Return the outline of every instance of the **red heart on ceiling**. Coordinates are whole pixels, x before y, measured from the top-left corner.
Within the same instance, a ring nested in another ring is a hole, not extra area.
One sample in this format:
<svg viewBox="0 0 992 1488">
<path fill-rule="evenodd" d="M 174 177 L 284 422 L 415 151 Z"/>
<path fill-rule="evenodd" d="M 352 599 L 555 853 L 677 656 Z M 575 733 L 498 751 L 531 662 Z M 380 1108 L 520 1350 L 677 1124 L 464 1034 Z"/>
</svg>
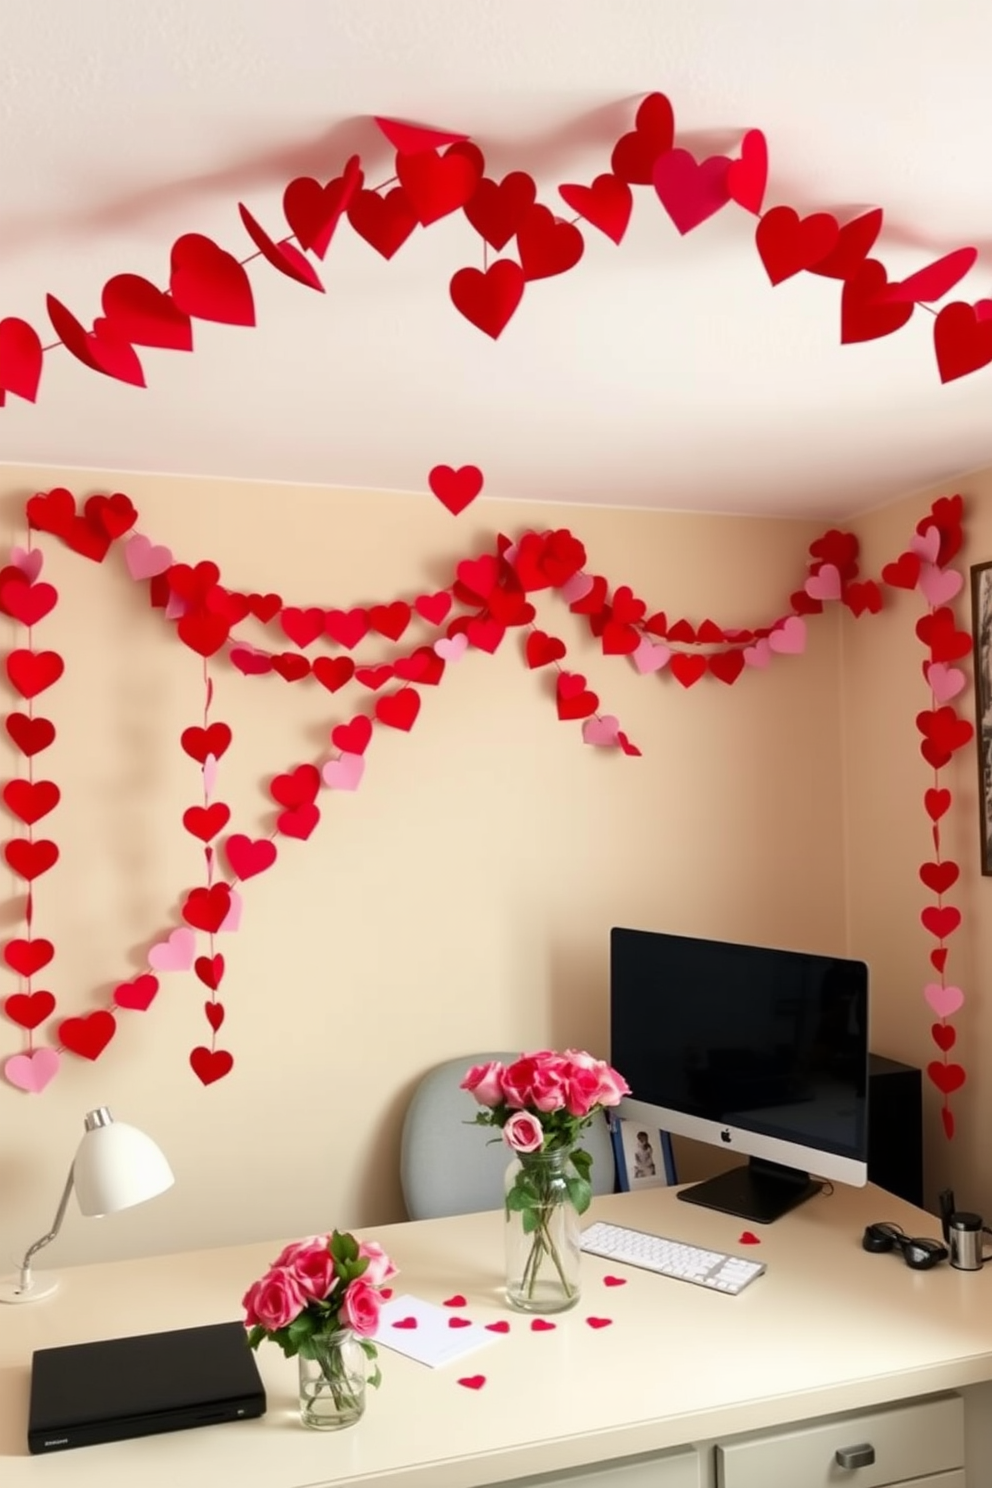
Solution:
<svg viewBox="0 0 992 1488">
<path fill-rule="evenodd" d="M 713 653 L 707 659 L 708 671 L 720 681 L 728 685 L 733 684 L 741 674 L 745 666 L 744 654 L 742 649 L 734 649 L 721 652 Z"/>
<path fill-rule="evenodd" d="M 95 1060 L 111 1040 L 116 1032 L 116 1021 L 111 1012 L 104 1010 L 96 1010 L 84 1016 L 67 1018 L 60 1023 L 58 1029 L 58 1038 L 62 1045 L 71 1052 L 90 1060 Z"/>
<path fill-rule="evenodd" d="M 204 764 L 209 754 L 219 761 L 227 751 L 232 739 L 231 729 L 227 724 L 217 721 L 204 728 L 193 726 L 186 728 L 181 735 L 181 746 L 186 754 L 196 762 Z"/>
<path fill-rule="evenodd" d="M 428 474 L 428 484 L 432 492 L 453 515 L 457 515 L 469 505 L 480 494 L 485 480 L 480 469 L 473 465 L 466 465 L 456 469 L 446 465 L 437 465 Z M 444 614 L 450 606 L 450 596 L 446 596 L 448 602 Z"/>
<path fill-rule="evenodd" d="M 20 1027 L 30 1031 L 40 1026 L 54 1010 L 56 1005 L 54 996 L 47 990 L 39 990 L 32 993 L 14 993 L 7 997 L 3 1004 L 3 1011 L 8 1018 Z"/>
<path fill-rule="evenodd" d="M 563 658 L 566 653 L 565 645 L 560 639 L 548 635 L 540 630 L 534 630 L 528 635 L 525 646 L 525 656 L 528 667 L 532 669 L 540 668 Z"/>
<path fill-rule="evenodd" d="M 271 265 L 291 279 L 321 293 L 325 292 L 321 280 L 310 262 L 296 245 L 289 241 L 277 242 L 271 238 L 243 204 L 239 202 L 239 212 L 244 226 L 259 252 Z"/>
<path fill-rule="evenodd" d="M 196 318 L 228 324 L 251 326 L 255 324 L 254 304 L 250 282 L 242 265 L 230 254 L 204 235 L 189 232 L 176 240 L 171 249 L 170 289 L 176 305 L 187 314 Z"/>
<path fill-rule="evenodd" d="M 32 699 L 59 680 L 64 670 L 63 658 L 54 651 L 33 652 L 27 649 L 16 649 L 8 654 L 6 661 L 7 674 L 14 688 L 26 699 Z"/>
<path fill-rule="evenodd" d="M 760 218 L 756 228 L 755 243 L 771 283 L 775 285 L 803 270 L 808 269 L 825 257 L 836 245 L 839 235 L 839 225 L 835 217 L 827 213 L 814 213 L 802 219 L 791 207 L 781 206 L 771 209 Z"/>
<path fill-rule="evenodd" d="M 888 563 L 883 566 L 881 575 L 883 582 L 890 586 L 910 590 L 915 588 L 919 579 L 921 564 L 919 556 L 912 552 L 903 552 L 896 561 Z"/>
<path fill-rule="evenodd" d="M 421 151 L 413 154 L 398 153 L 396 159 L 396 174 L 421 224 L 426 226 L 463 207 L 470 199 L 477 186 L 479 175 L 474 163 L 463 154 L 447 154 L 441 156 L 431 151 Z"/>
<path fill-rule="evenodd" d="M 926 812 L 933 822 L 937 822 L 944 816 L 951 806 L 952 798 L 950 790 L 943 788 L 930 788 L 924 794 L 924 804 Z"/>
<path fill-rule="evenodd" d="M 926 302 L 940 299 L 959 283 L 974 265 L 978 257 L 978 250 L 972 247 L 965 247 L 953 251 L 931 264 L 891 286 L 886 297 L 898 301 Z"/>
<path fill-rule="evenodd" d="M 810 268 L 810 272 L 822 276 L 847 280 L 854 276 L 865 261 L 879 234 L 883 219 L 882 209 L 873 209 L 840 226 L 837 243 L 830 253 Z"/>
<path fill-rule="evenodd" d="M 228 863 L 238 878 L 244 881 L 270 868 L 277 860 L 277 849 L 275 843 L 268 839 L 253 840 L 243 834 L 233 834 L 226 839 L 224 848 Z"/>
<path fill-rule="evenodd" d="M 524 217 L 534 203 L 536 195 L 536 184 L 531 176 L 521 171 L 514 171 L 505 176 L 500 182 L 484 177 L 479 180 L 474 192 L 464 207 L 465 217 L 487 243 L 498 252 L 515 236 Z"/>
<path fill-rule="evenodd" d="M 209 957 L 203 956 L 197 957 L 194 963 L 194 971 L 200 981 L 211 990 L 216 990 L 222 982 L 225 966 L 224 957 L 220 953 Z"/>
<path fill-rule="evenodd" d="M 940 895 L 948 891 L 958 879 L 960 870 L 958 864 L 951 860 L 947 860 L 940 862 L 927 862 L 921 865 L 919 872 L 920 879 L 931 891 Z"/>
<path fill-rule="evenodd" d="M 231 905 L 231 893 L 229 885 L 225 883 L 218 883 L 208 887 L 199 887 L 190 891 L 182 907 L 182 917 L 191 927 L 212 934 L 217 932 L 229 913 Z"/>
<path fill-rule="evenodd" d="M 727 177 L 727 186 L 729 197 L 742 207 L 756 215 L 760 213 L 767 184 L 768 166 L 767 142 L 762 131 L 757 128 L 746 132 L 742 139 L 739 158 L 731 160 Z"/>
<path fill-rule="evenodd" d="M 57 590 L 51 584 L 43 583 L 29 584 L 21 580 L 9 580 L 0 585 L 0 605 L 7 614 L 27 626 L 37 623 L 53 610 L 58 600 Z"/>
<path fill-rule="evenodd" d="M 660 93 L 651 93 L 641 102 L 635 117 L 635 129 L 620 138 L 612 151 L 611 164 L 614 174 L 623 181 L 633 184 L 651 185 L 654 164 L 659 157 L 672 148 L 675 126 L 672 105 L 666 96 Z"/>
<path fill-rule="evenodd" d="M 885 291 L 889 287 L 885 267 L 878 260 L 867 259 L 843 285 L 841 303 L 841 343 L 847 344 L 880 338 L 894 332 L 907 323 L 913 312 L 913 305 L 886 300 Z"/>
<path fill-rule="evenodd" d="M 670 150 L 655 161 L 651 178 L 659 199 L 680 234 L 685 235 L 717 212 L 729 201 L 728 176 L 730 160 L 722 156 L 712 156 L 699 163 L 687 150 L 679 148 Z"/>
<path fill-rule="evenodd" d="M 621 242 L 629 224 L 633 202 L 631 189 L 627 182 L 609 172 L 596 177 L 591 185 L 566 184 L 559 187 L 559 194 L 569 207 L 617 244 Z"/>
<path fill-rule="evenodd" d="M 159 989 L 158 979 L 153 975 L 146 973 L 137 977 L 132 981 L 120 984 L 114 989 L 113 1000 L 116 1006 L 125 1009 L 145 1012 L 154 999 Z"/>
<path fill-rule="evenodd" d="M 401 638 L 408 626 L 412 617 L 411 607 L 404 601 L 398 600 L 391 603 L 372 606 L 368 611 L 370 627 L 388 639 L 397 641 Z"/>
<path fill-rule="evenodd" d="M 97 320 L 92 332 L 88 332 L 70 311 L 50 294 L 45 297 L 50 320 L 59 339 L 70 353 L 91 369 L 131 385 L 145 387 L 145 380 L 141 364 L 131 344 L 117 333 L 107 320 Z"/>
<path fill-rule="evenodd" d="M 216 1001 L 205 1001 L 204 1006 L 204 1013 L 207 1021 L 213 1031 L 217 1032 L 223 1024 L 225 1017 L 225 1010 L 222 1004 Z"/>
<path fill-rule="evenodd" d="M 945 1095 L 952 1093 L 964 1085 L 966 1078 L 966 1072 L 960 1064 L 934 1061 L 927 1065 L 927 1073 L 933 1084 Z"/>
<path fill-rule="evenodd" d="M 707 669 L 707 658 L 703 655 L 675 652 L 672 656 L 669 664 L 671 672 L 683 687 L 688 688 L 695 684 L 705 673 Z"/>
<path fill-rule="evenodd" d="M 410 731 L 419 713 L 421 702 L 420 696 L 413 687 L 405 686 L 396 692 L 377 699 L 375 705 L 375 715 L 378 720 L 387 726 L 404 731 Z"/>
<path fill-rule="evenodd" d="M 458 270 L 450 281 L 449 294 L 456 309 L 471 323 L 494 339 L 498 338 L 520 303 L 525 288 L 525 277 L 520 265 L 508 259 L 499 259 L 484 271 L 468 267 Z"/>
<path fill-rule="evenodd" d="M 956 1031 L 953 1026 L 947 1024 L 935 1023 L 931 1027 L 931 1036 L 935 1044 L 945 1053 L 951 1049 L 956 1041 Z"/>
<path fill-rule="evenodd" d="M 356 192 L 347 209 L 348 220 L 355 231 L 387 260 L 391 259 L 417 226 L 417 216 L 406 193 L 400 185 L 382 195 L 366 189 Z"/>
<path fill-rule="evenodd" d="M 191 835 L 204 842 L 208 842 L 227 825 L 230 817 L 230 808 L 222 802 L 214 802 L 207 806 L 194 805 L 184 811 L 182 820 L 185 828 Z"/>
<path fill-rule="evenodd" d="M 341 217 L 355 193 L 362 188 L 364 176 L 357 156 L 352 156 L 347 162 L 341 175 L 322 185 L 312 177 L 299 177 L 288 183 L 283 196 L 283 210 L 288 224 L 303 249 L 315 252 L 319 258 L 323 259 Z"/>
<path fill-rule="evenodd" d="M 331 739 L 334 746 L 344 753 L 362 755 L 371 739 L 372 725 L 367 715 L 360 714 L 347 723 L 336 725 L 331 732 Z"/>
<path fill-rule="evenodd" d="M 324 634 L 326 618 L 324 610 L 317 607 L 302 609 L 294 607 L 287 607 L 282 610 L 280 617 L 280 624 L 287 637 L 300 647 L 306 647 Z"/>
<path fill-rule="evenodd" d="M 560 672 L 557 679 L 556 689 L 557 712 L 560 720 L 565 721 L 584 719 L 593 715 L 599 706 L 599 700 L 596 694 L 586 689 L 586 679 L 582 674 L 564 672 Z"/>
<path fill-rule="evenodd" d="M 53 782 L 46 780 L 31 781 L 22 779 L 15 779 L 7 782 L 3 789 L 3 800 L 13 814 L 27 825 L 32 825 L 48 814 L 58 805 L 60 798 L 60 788 Z"/>
<path fill-rule="evenodd" d="M 351 657 L 332 657 L 318 656 L 312 663 L 312 674 L 329 692 L 334 693 L 349 682 L 355 673 L 355 664 Z"/>
<path fill-rule="evenodd" d="M 114 330 L 126 341 L 146 346 L 188 351 L 193 350 L 193 336 L 190 318 L 178 307 L 173 299 L 140 275 L 124 273 L 112 277 L 104 286 L 101 297 L 104 314 Z"/>
<path fill-rule="evenodd" d="M 369 624 L 368 615 L 365 609 L 357 607 L 346 612 L 333 609 L 327 612 L 325 619 L 325 630 L 333 641 L 351 650 L 367 635 Z"/>
<path fill-rule="evenodd" d="M 955 302 L 942 308 L 936 318 L 933 331 L 935 352 L 941 383 L 947 383 L 977 370 L 992 362 L 992 320 L 980 318 L 973 305 L 962 302 Z"/>
<path fill-rule="evenodd" d="M 20 318 L 8 317 L 0 320 L 0 390 L 9 392 L 30 402 L 35 401 L 42 371 L 43 351 L 41 340 L 34 328 Z"/>
<path fill-rule="evenodd" d="M 957 929 L 961 922 L 961 913 L 955 906 L 927 906 L 921 913 L 920 918 L 923 925 L 934 937 L 941 940 L 945 939 Z"/>
<path fill-rule="evenodd" d="M 227 1075 L 233 1067 L 234 1061 L 233 1056 L 226 1050 L 211 1050 L 203 1046 L 198 1046 L 190 1052 L 189 1061 L 192 1069 L 202 1083 L 206 1086 Z"/>
<path fill-rule="evenodd" d="M 54 948 L 51 942 L 42 938 L 27 940 L 18 938 L 10 941 L 4 946 L 3 955 L 7 965 L 21 976 L 30 977 L 50 963 L 54 956 Z"/>
<path fill-rule="evenodd" d="M 270 783 L 270 794 L 277 803 L 291 809 L 314 802 L 320 786 L 320 775 L 317 767 L 311 764 L 303 764 L 296 767 L 293 771 L 278 775 Z"/>
</svg>

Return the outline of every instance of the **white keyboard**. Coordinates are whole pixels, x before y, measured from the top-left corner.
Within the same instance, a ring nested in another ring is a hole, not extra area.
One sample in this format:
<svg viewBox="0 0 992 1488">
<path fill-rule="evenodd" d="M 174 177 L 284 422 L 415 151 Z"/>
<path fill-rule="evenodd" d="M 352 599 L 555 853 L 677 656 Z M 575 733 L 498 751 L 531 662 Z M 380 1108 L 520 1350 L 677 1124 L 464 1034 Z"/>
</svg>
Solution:
<svg viewBox="0 0 992 1488">
<path fill-rule="evenodd" d="M 706 1249 L 639 1231 L 603 1222 L 596 1222 L 582 1232 L 581 1246 L 583 1250 L 615 1262 L 633 1265 L 671 1278 L 683 1280 L 734 1296 L 766 1269 L 763 1263 Z"/>
</svg>

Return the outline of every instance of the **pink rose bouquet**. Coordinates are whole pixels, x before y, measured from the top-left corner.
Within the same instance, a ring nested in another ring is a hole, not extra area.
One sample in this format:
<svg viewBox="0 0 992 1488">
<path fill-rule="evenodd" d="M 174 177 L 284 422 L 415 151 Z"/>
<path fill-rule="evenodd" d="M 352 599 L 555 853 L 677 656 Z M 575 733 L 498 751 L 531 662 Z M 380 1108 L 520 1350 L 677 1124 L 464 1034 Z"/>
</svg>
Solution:
<svg viewBox="0 0 992 1488">
<path fill-rule="evenodd" d="M 285 1247 L 264 1275 L 250 1286 L 243 1299 L 249 1346 L 255 1349 L 264 1338 L 274 1340 L 288 1357 L 298 1355 L 317 1362 L 336 1401 L 348 1387 L 343 1376 L 335 1374 L 338 1355 L 329 1340 L 348 1329 L 369 1359 L 376 1360 L 377 1352 L 371 1337 L 376 1333 L 383 1296 L 381 1289 L 397 1270 L 376 1241 L 357 1241 L 352 1234 L 335 1231 L 330 1235 L 294 1242 Z M 377 1365 L 367 1383 L 377 1387 L 382 1379 Z"/>
</svg>

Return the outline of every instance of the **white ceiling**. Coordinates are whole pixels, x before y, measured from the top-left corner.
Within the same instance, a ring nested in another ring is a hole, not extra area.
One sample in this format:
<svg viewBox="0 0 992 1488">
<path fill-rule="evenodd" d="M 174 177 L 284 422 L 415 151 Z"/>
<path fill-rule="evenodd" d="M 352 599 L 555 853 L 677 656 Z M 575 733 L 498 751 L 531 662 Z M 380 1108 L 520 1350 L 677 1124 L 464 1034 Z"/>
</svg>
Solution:
<svg viewBox="0 0 992 1488">
<path fill-rule="evenodd" d="M 391 175 L 391 150 L 368 116 L 382 114 L 467 132 L 484 148 L 490 176 L 525 168 L 538 178 L 539 199 L 559 209 L 558 183 L 592 181 L 647 91 L 666 91 L 675 107 L 679 144 L 734 153 L 743 129 L 764 129 L 772 163 L 766 206 L 785 201 L 801 211 L 883 205 L 887 222 L 877 249 L 894 279 L 965 243 L 983 250 L 957 295 L 988 295 L 992 278 L 992 4 L 968 0 L 448 0 L 3 0 L 0 9 L 0 314 L 28 318 L 50 342 L 44 295 L 51 292 L 91 325 L 105 280 L 126 270 L 167 285 L 170 244 L 183 232 L 206 232 L 241 258 L 253 251 L 236 211 L 239 200 L 277 237 L 285 234 L 281 191 L 296 174 L 330 179 L 357 150 L 371 184 Z M 883 341 L 839 346 L 839 283 L 805 274 L 772 289 L 753 247 L 754 219 L 734 205 L 681 239 L 649 186 L 637 188 L 632 228 L 619 248 L 590 227 L 583 261 L 567 275 L 534 283 L 498 343 L 469 325 L 449 303 L 447 284 L 456 268 L 481 264 L 481 240 L 460 213 L 416 233 L 388 264 L 343 223 L 324 263 L 325 296 L 295 285 L 259 260 L 250 266 L 259 324 L 248 330 L 196 322 L 194 353 L 141 350 L 148 389 L 133 389 L 86 370 L 61 348 L 49 353 L 36 406 L 11 397 L 0 415 L 0 461 L 247 477 L 420 491 L 433 464 L 478 463 L 494 496 L 842 519 L 902 493 L 992 461 L 992 368 L 941 387 L 932 353 L 932 316 L 918 309 L 908 327 Z"/>
</svg>

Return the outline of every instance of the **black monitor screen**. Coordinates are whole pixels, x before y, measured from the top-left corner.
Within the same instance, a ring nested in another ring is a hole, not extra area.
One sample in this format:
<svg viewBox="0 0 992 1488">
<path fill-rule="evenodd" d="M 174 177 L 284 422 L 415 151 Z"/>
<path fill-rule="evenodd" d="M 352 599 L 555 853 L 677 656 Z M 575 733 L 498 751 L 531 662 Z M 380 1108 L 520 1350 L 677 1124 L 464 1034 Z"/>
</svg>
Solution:
<svg viewBox="0 0 992 1488">
<path fill-rule="evenodd" d="M 611 931 L 611 1061 L 628 1082 L 634 1100 L 839 1155 L 863 1159 L 866 1155 L 867 1021 L 867 969 L 863 962 L 789 951 L 732 944 L 629 929 Z"/>
</svg>

